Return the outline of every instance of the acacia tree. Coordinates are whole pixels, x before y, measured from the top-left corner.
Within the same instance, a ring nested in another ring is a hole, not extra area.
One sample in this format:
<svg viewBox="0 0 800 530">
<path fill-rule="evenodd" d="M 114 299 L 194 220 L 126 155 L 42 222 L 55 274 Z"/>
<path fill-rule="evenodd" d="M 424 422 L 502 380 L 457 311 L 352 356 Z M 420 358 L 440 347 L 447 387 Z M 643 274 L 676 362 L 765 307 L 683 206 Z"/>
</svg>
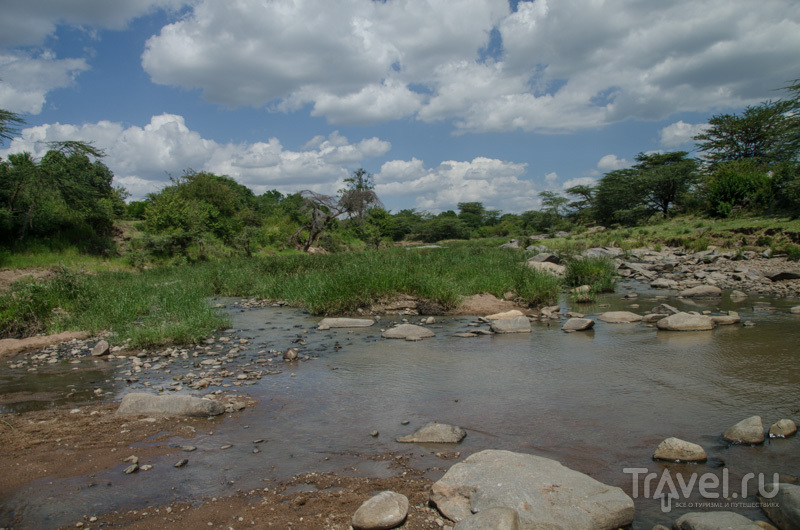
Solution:
<svg viewBox="0 0 800 530">
<path fill-rule="evenodd" d="M 343 213 L 347 213 L 356 220 L 359 226 L 363 228 L 365 216 L 369 209 L 376 207 L 382 207 L 382 204 L 374 190 L 375 185 L 372 175 L 362 168 L 353 172 L 353 176 L 344 180 L 347 185 L 347 187 L 339 191 L 338 207 L 345 209 Z"/>
<path fill-rule="evenodd" d="M 19 133 L 19 127 L 25 123 L 20 115 L 4 109 L 0 109 L 0 146 L 6 141 L 10 140 Z"/>
<path fill-rule="evenodd" d="M 303 190 L 297 194 L 303 201 L 299 211 L 305 215 L 305 221 L 289 239 L 289 244 L 295 242 L 307 252 L 324 231 L 334 220 L 349 210 L 335 197 L 316 193 L 309 190 Z"/>
<path fill-rule="evenodd" d="M 639 187 L 643 194 L 642 200 L 648 208 L 661 212 L 665 217 L 669 217 L 669 208 L 679 200 L 682 195 L 686 193 L 697 180 L 697 163 L 694 159 L 688 158 L 688 153 L 683 151 L 667 153 L 654 153 L 650 154 L 640 153 L 636 158 L 638 163 L 632 167 L 638 172 L 637 178 L 640 182 Z"/>
</svg>

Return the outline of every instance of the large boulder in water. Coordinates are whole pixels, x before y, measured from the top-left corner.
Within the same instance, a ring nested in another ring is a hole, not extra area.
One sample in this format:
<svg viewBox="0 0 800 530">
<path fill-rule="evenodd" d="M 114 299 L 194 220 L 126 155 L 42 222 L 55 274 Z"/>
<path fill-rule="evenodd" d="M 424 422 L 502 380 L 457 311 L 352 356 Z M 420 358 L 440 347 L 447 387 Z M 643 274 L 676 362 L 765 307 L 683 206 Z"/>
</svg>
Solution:
<svg viewBox="0 0 800 530">
<path fill-rule="evenodd" d="M 654 460 L 662 460 L 676 462 L 704 462 L 708 459 L 704 450 L 700 445 L 689 442 L 673 437 L 663 440 L 657 447 L 653 456 Z"/>
<path fill-rule="evenodd" d="M 527 317 L 521 316 L 523 317 L 517 317 L 500 319 L 493 322 L 490 327 L 493 332 L 498 334 L 511 333 L 530 333 L 532 330 L 530 322 Z"/>
<path fill-rule="evenodd" d="M 411 341 L 421 340 L 424 338 L 434 337 L 435 333 L 429 329 L 421 326 L 410 324 L 401 324 L 401 325 L 391 328 L 382 333 L 383 338 L 398 339 L 403 339 Z"/>
<path fill-rule="evenodd" d="M 675 530 L 718 530 L 722 529 L 741 530 L 763 530 L 763 528 L 751 520 L 744 516 L 734 512 L 724 511 L 716 512 L 694 512 L 685 514 L 675 521 L 672 528 Z"/>
<path fill-rule="evenodd" d="M 474 513 L 494 507 L 507 507 L 517 511 L 521 529 L 547 528 L 553 530 L 589 530 L 616 529 L 630 524 L 634 517 L 634 501 L 619 488 L 606 485 L 582 473 L 572 470 L 553 460 L 537 456 L 498 450 L 484 450 L 451 467 L 443 477 L 433 485 L 430 498 L 443 515 L 456 522 L 466 519 Z"/>
<path fill-rule="evenodd" d="M 695 315 L 685 312 L 681 312 L 659 320 L 656 324 L 659 329 L 673 331 L 693 331 L 710 330 L 714 328 L 716 324 L 712 318 L 704 315 Z"/>
<path fill-rule="evenodd" d="M 741 421 L 723 433 L 723 438 L 727 441 L 735 443 L 758 444 L 763 443 L 765 439 L 765 435 L 761 417 L 759 416 L 753 416 Z"/>
<path fill-rule="evenodd" d="M 777 493 L 770 498 L 760 495 L 759 498 L 762 504 L 762 508 L 772 522 L 782 530 L 795 529 L 800 528 L 800 486 L 786 483 L 780 483 L 765 487 L 765 493 L 772 495 L 776 488 L 778 489 Z"/>
<path fill-rule="evenodd" d="M 609 323 L 632 323 L 641 321 L 643 318 L 642 316 L 628 311 L 609 311 L 597 316 L 598 320 Z"/>
<path fill-rule="evenodd" d="M 459 443 L 466 435 L 466 431 L 460 427 L 446 424 L 442 424 L 434 422 L 428 423 L 412 434 L 396 439 L 397 442 L 404 443 Z"/>
<path fill-rule="evenodd" d="M 678 295 L 685 298 L 712 298 L 721 297 L 723 291 L 718 287 L 710 285 L 700 285 L 695 287 L 681 291 Z"/>
<path fill-rule="evenodd" d="M 195 416 L 199 417 L 220 415 L 225 412 L 225 407 L 221 402 L 185 395 L 174 395 L 160 396 L 144 393 L 129 393 L 123 399 L 117 411 L 119 415 Z"/>
</svg>

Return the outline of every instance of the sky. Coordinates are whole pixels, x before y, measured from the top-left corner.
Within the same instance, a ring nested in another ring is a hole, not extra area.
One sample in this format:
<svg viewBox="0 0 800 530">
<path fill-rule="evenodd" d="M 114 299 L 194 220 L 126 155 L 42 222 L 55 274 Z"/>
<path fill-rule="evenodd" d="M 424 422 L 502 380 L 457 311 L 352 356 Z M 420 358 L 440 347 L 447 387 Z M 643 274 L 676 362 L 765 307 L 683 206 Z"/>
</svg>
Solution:
<svg viewBox="0 0 800 530">
<path fill-rule="evenodd" d="M 695 136 L 714 114 L 731 113 L 785 95 L 779 90 L 800 77 L 800 2 L 793 0 L 505 0 L 8 0 L 0 0 L 0 108 L 22 114 L 26 121 L 20 136 L 0 147 L 0 157 L 26 150 L 41 158 L 49 141 L 82 140 L 101 148 L 117 183 L 139 200 L 189 170 L 228 175 L 259 194 L 274 188 L 286 194 L 306 189 L 333 195 L 356 168 L 373 174 L 378 195 L 391 211 L 410 208 L 435 213 L 457 208 L 458 202 L 481 202 L 488 208 L 512 214 L 541 207 L 538 193 L 593 183 L 608 171 L 628 167 L 639 152 L 693 150 Z"/>
</svg>

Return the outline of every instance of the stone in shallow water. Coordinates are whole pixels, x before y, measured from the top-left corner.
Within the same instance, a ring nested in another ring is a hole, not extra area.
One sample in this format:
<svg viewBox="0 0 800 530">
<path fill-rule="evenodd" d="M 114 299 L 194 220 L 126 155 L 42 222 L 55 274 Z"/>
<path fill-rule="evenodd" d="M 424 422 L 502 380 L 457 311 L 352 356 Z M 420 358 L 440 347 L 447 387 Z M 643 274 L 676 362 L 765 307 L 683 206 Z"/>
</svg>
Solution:
<svg viewBox="0 0 800 530">
<path fill-rule="evenodd" d="M 368 327 L 374 325 L 374 320 L 370 319 L 340 318 L 325 318 L 320 321 L 317 330 L 325 330 L 333 328 L 347 328 Z"/>
<path fill-rule="evenodd" d="M 484 317 L 485 320 L 499 320 L 509 318 L 523 317 L 525 315 L 521 311 L 517 310 L 512 310 L 504 312 L 490 315 Z"/>
<path fill-rule="evenodd" d="M 700 285 L 680 292 L 679 296 L 686 298 L 705 298 L 720 297 L 722 294 L 722 290 L 718 287 L 710 285 Z"/>
<path fill-rule="evenodd" d="M 800 486 L 790 484 L 783 483 L 769 485 L 764 488 L 766 493 L 771 496 L 777 486 L 777 493 L 770 498 L 763 496 L 759 496 L 764 511 L 772 522 L 781 529 L 796 529 L 800 528 Z"/>
<path fill-rule="evenodd" d="M 704 450 L 700 445 L 689 442 L 673 437 L 663 440 L 657 447 L 653 456 L 654 460 L 662 460 L 680 462 L 703 462 L 707 460 L 707 456 Z"/>
<path fill-rule="evenodd" d="M 175 416 L 215 416 L 225 412 L 225 407 L 221 402 L 191 396 L 181 395 L 158 396 L 145 393 L 129 393 L 123 399 L 117 411 L 118 415 L 152 415 Z"/>
<path fill-rule="evenodd" d="M 382 333 L 382 337 L 393 339 L 418 340 L 435 336 L 435 333 L 429 329 L 421 326 L 410 324 L 401 324 L 401 325 L 391 328 Z"/>
<path fill-rule="evenodd" d="M 770 437 L 779 437 L 781 438 L 793 435 L 797 432 L 797 428 L 795 422 L 790 419 L 782 419 L 770 426 L 769 433 Z"/>
<path fill-rule="evenodd" d="M 458 522 L 486 509 L 499 506 L 516 509 L 520 520 L 520 528 L 541 528 L 571 530 L 590 530 L 615 529 L 630 524 L 634 517 L 634 501 L 619 488 L 606 485 L 584 474 L 570 469 L 553 460 L 537 456 L 498 450 L 486 450 L 472 455 L 460 463 L 456 464 L 432 487 L 430 499 L 447 518 Z"/>
<path fill-rule="evenodd" d="M 566 332 L 578 331 L 582 331 L 591 329 L 595 325 L 594 321 L 590 319 L 580 318 L 569 318 L 564 324 L 561 329 Z"/>
<path fill-rule="evenodd" d="M 691 331 L 710 330 L 714 328 L 715 324 L 714 320 L 710 317 L 702 315 L 695 315 L 682 312 L 672 315 L 670 315 L 665 318 L 658 320 L 657 327 L 662 330 L 675 331 Z"/>
<path fill-rule="evenodd" d="M 406 496 L 392 491 L 383 491 L 364 502 L 355 513 L 352 520 L 352 526 L 357 530 L 387 530 L 396 527 L 404 521 L 408 513 L 409 502 Z"/>
<path fill-rule="evenodd" d="M 507 318 L 493 321 L 490 327 L 492 331 L 499 334 L 510 333 L 531 333 L 531 324 L 527 317 L 521 316 L 523 317 Z"/>
<path fill-rule="evenodd" d="M 762 530 L 764 529 L 753 521 L 741 515 L 734 512 L 718 511 L 720 512 L 694 512 L 685 514 L 676 521 L 673 525 L 673 530 L 717 530 L 721 529 L 742 530 Z"/>
<path fill-rule="evenodd" d="M 598 316 L 598 320 L 609 323 L 632 323 L 641 321 L 643 318 L 642 316 L 628 311 L 612 311 L 606 312 Z"/>
<path fill-rule="evenodd" d="M 396 439 L 397 442 L 404 443 L 459 443 L 466 435 L 466 431 L 459 427 L 446 424 L 442 424 L 434 422 L 430 422 L 412 434 Z"/>
<path fill-rule="evenodd" d="M 760 444 L 764 442 L 765 436 L 762 421 L 760 416 L 753 416 L 741 421 L 723 433 L 723 438 L 727 441 L 735 443 Z"/>
</svg>

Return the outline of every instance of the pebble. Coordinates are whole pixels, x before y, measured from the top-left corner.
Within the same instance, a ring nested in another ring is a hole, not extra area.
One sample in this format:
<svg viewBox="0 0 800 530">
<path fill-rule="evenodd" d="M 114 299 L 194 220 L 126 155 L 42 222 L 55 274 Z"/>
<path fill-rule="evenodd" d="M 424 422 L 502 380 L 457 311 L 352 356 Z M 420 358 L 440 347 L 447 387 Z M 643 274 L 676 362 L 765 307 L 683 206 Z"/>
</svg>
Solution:
<svg viewBox="0 0 800 530">
<path fill-rule="evenodd" d="M 185 466 L 188 462 L 188 459 L 182 459 L 177 462 L 174 465 L 175 468 L 181 468 Z"/>
</svg>

